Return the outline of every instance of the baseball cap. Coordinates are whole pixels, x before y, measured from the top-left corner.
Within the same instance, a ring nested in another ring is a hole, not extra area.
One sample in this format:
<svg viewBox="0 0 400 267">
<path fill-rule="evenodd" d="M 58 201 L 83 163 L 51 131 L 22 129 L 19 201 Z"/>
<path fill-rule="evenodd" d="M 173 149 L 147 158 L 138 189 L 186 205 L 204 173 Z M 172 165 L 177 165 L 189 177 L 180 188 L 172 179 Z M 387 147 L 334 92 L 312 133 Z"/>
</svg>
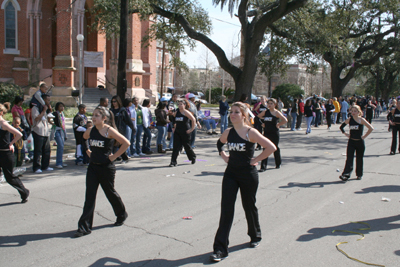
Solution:
<svg viewBox="0 0 400 267">
<path fill-rule="evenodd" d="M 191 98 L 195 98 L 195 95 L 192 93 L 191 92 L 188 96 L 189 100 Z"/>
</svg>

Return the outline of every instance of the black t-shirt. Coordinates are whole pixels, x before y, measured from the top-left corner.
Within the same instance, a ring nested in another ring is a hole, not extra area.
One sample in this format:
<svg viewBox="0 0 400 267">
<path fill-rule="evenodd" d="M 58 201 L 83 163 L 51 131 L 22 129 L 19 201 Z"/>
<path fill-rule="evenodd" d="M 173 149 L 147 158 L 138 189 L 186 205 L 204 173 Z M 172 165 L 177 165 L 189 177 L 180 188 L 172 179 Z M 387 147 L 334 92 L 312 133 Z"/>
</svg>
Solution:
<svg viewBox="0 0 400 267">
<path fill-rule="evenodd" d="M 73 126 L 74 134 L 76 141 L 76 145 L 82 144 L 83 140 L 83 136 L 84 132 L 81 132 L 77 131 L 78 127 L 81 126 L 85 128 L 86 128 L 87 121 L 87 117 L 84 115 L 79 113 L 74 117 L 73 122 Z"/>
<path fill-rule="evenodd" d="M 178 108 L 175 118 L 176 129 L 174 130 L 181 132 L 185 132 L 191 128 L 189 123 L 192 122 L 186 116 L 181 113 L 179 109 Z"/>
<path fill-rule="evenodd" d="M 400 110 L 399 110 L 396 108 L 394 112 L 393 121 L 393 122 L 398 123 L 400 123 Z"/>
<path fill-rule="evenodd" d="M 275 133 L 279 131 L 279 130 L 276 126 L 279 120 L 276 116 L 272 115 L 269 109 L 267 110 L 266 111 L 263 120 L 264 126 L 265 124 L 264 132 L 267 133 Z"/>
<path fill-rule="evenodd" d="M 363 132 L 364 125 L 360 124 L 355 121 L 353 117 L 351 117 L 350 120 L 349 124 L 350 132 L 350 138 L 355 139 L 361 139 Z"/>
<path fill-rule="evenodd" d="M 10 138 L 10 133 L 7 131 L 2 129 L 0 125 L 0 149 L 3 150 L 9 150 Z"/>
<path fill-rule="evenodd" d="M 366 115 L 367 115 L 371 116 L 373 113 L 373 109 L 372 105 L 367 105 L 366 110 Z"/>
<path fill-rule="evenodd" d="M 233 168 L 254 167 L 250 165 L 250 162 L 253 157 L 255 149 L 255 143 L 253 143 L 240 137 L 234 128 L 231 128 L 228 135 L 227 140 L 227 145 L 229 152 L 229 156 L 228 167 Z"/>
<path fill-rule="evenodd" d="M 111 163 L 109 159 L 109 155 L 111 154 L 115 140 L 102 136 L 96 127 L 93 127 L 91 130 L 89 139 L 88 140 L 90 148 L 92 152 L 90 158 L 90 162 L 97 164 L 106 164 Z M 108 134 L 108 129 L 107 132 Z"/>
</svg>

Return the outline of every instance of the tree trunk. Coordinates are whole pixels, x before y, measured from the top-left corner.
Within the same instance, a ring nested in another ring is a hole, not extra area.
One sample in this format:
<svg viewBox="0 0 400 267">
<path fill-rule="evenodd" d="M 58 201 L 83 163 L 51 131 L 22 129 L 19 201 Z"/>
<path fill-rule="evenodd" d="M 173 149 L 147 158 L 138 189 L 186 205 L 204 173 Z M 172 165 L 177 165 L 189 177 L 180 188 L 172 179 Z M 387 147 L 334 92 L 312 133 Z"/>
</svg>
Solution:
<svg viewBox="0 0 400 267">
<path fill-rule="evenodd" d="M 234 101 L 238 101 L 241 97 L 243 93 L 247 95 L 247 103 L 251 104 L 251 97 L 252 89 L 255 78 L 257 72 L 257 68 L 258 62 L 256 58 L 256 56 L 253 56 L 246 54 L 246 58 L 245 67 L 242 72 L 239 76 L 234 78 L 235 84 L 235 92 Z M 252 59 L 248 58 L 252 57 Z"/>
<path fill-rule="evenodd" d="M 344 88 L 345 88 L 348 83 L 354 76 L 354 71 L 351 72 L 353 73 L 348 73 L 344 79 L 340 78 L 343 68 L 344 67 L 333 66 L 331 63 L 331 83 L 332 97 L 338 97 L 342 96 Z"/>
</svg>

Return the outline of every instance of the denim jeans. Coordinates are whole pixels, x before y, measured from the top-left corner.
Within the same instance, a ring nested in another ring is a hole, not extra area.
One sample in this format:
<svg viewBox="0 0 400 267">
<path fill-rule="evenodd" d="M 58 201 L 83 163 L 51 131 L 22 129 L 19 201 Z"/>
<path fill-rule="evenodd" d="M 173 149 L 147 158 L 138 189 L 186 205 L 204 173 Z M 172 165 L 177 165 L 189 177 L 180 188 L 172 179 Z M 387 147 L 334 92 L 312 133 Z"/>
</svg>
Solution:
<svg viewBox="0 0 400 267">
<path fill-rule="evenodd" d="M 344 121 L 347 120 L 347 112 L 341 112 L 342 120 L 342 122 L 346 122 Z"/>
<path fill-rule="evenodd" d="M 157 141 L 157 147 L 161 144 L 163 145 L 163 149 L 164 151 L 167 147 L 166 141 L 165 140 L 167 131 L 167 127 L 165 126 L 156 126 L 158 130 Z"/>
<path fill-rule="evenodd" d="M 141 147 L 140 149 L 141 140 L 141 136 L 143 132 L 144 126 L 143 128 L 143 124 L 141 125 L 137 125 L 136 138 L 136 153 L 139 154 L 142 152 Z"/>
<path fill-rule="evenodd" d="M 297 113 L 293 113 L 295 112 L 291 113 L 292 120 L 291 125 L 291 129 L 292 131 L 295 130 L 296 125 Z"/>
<path fill-rule="evenodd" d="M 318 112 L 314 112 L 316 113 L 315 122 L 315 127 L 319 127 L 319 126 L 321 119 L 321 112 L 317 111 Z"/>
<path fill-rule="evenodd" d="M 194 146 L 197 130 L 197 125 L 196 127 L 193 132 L 192 131 L 190 138 L 191 138 L 191 142 L 190 145 L 193 149 L 194 147 Z"/>
<path fill-rule="evenodd" d="M 147 128 L 143 127 L 143 137 L 142 152 L 145 153 L 150 151 L 151 137 L 151 133 L 150 128 Z"/>
<path fill-rule="evenodd" d="M 174 132 L 171 132 L 171 136 L 169 144 L 168 148 L 169 146 L 169 149 L 173 149 L 173 142 L 174 136 Z"/>
<path fill-rule="evenodd" d="M 314 117 L 312 116 L 310 117 L 305 117 L 306 121 L 307 127 L 306 133 L 311 133 L 311 127 L 312 121 Z"/>
<path fill-rule="evenodd" d="M 224 115 L 221 115 L 221 135 L 228 127 L 228 114 Z"/>
<path fill-rule="evenodd" d="M 37 134 L 33 131 L 32 133 L 34 140 L 34 151 L 33 166 L 33 170 L 34 172 L 39 169 L 45 170 L 49 167 L 51 150 L 50 149 L 50 138 L 47 136 L 41 136 Z"/>
<path fill-rule="evenodd" d="M 55 137 L 54 137 L 57 144 L 56 159 L 56 166 L 63 166 L 63 154 L 65 138 L 64 137 L 64 132 L 61 130 L 56 130 L 55 133 Z"/>
<path fill-rule="evenodd" d="M 131 144 L 130 143 L 130 148 L 128 149 L 130 153 L 130 155 L 132 155 L 136 153 L 136 145 L 135 147 L 136 141 L 136 132 L 132 131 L 131 132 L 131 136 L 130 140 Z"/>
<path fill-rule="evenodd" d="M 216 125 L 215 120 L 211 119 L 205 119 L 207 120 L 203 120 L 203 122 L 208 132 L 211 128 L 214 130 L 216 129 Z M 210 125 L 211 123 L 211 127 Z"/>
<path fill-rule="evenodd" d="M 130 127 L 126 126 L 125 136 L 128 140 L 129 141 L 131 142 L 132 130 Z M 126 152 L 129 157 L 131 156 L 130 149 L 128 148 Z"/>
<path fill-rule="evenodd" d="M 333 124 L 336 124 L 337 118 L 338 113 L 336 112 L 334 112 L 333 115 Z"/>
</svg>

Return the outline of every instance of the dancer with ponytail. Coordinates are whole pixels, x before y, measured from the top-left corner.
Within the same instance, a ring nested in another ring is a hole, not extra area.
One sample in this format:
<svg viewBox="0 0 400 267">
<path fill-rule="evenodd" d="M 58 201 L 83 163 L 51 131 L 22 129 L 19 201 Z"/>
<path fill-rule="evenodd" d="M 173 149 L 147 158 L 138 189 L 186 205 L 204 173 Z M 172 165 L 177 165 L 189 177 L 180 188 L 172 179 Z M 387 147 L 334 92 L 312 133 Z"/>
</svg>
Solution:
<svg viewBox="0 0 400 267">
<path fill-rule="evenodd" d="M 88 140 L 90 150 L 86 151 L 90 158 L 89 164 L 86 177 L 86 191 L 85 202 L 82 215 L 78 223 L 78 229 L 74 237 L 79 237 L 90 234 L 92 230 L 93 221 L 96 197 L 98 186 L 100 185 L 113 208 L 116 218 L 115 226 L 121 226 L 128 216 L 121 198 L 114 187 L 116 169 L 113 162 L 126 151 L 130 143 L 124 136 L 119 133 L 115 126 L 113 114 L 106 108 L 99 106 L 94 110 L 92 120 L 94 126 L 85 132 L 83 138 Z M 115 140 L 121 145 L 120 149 L 114 154 L 112 154 Z"/>
<path fill-rule="evenodd" d="M 356 171 L 357 179 L 361 181 L 363 174 L 363 160 L 365 149 L 365 144 L 364 139 L 372 132 L 374 128 L 362 117 L 362 111 L 359 105 L 353 105 L 350 109 L 351 117 L 345 120 L 345 122 L 340 126 L 340 130 L 349 138 L 347 147 L 346 158 L 346 162 L 344 170 L 342 174 L 339 178 L 343 181 L 347 181 L 350 177 L 353 170 L 354 154 L 356 152 Z M 346 133 L 343 128 L 349 123 L 350 133 Z M 363 135 L 363 129 L 365 125 L 368 129 L 367 133 Z"/>
<path fill-rule="evenodd" d="M 287 121 L 286 117 L 279 111 L 276 109 L 277 105 L 277 101 L 271 97 L 267 102 L 267 109 L 259 114 L 258 117 L 262 120 L 262 124 L 264 128 L 264 136 L 270 140 L 277 148 L 274 153 L 275 163 L 275 167 L 279 170 L 281 163 L 281 159 L 280 150 L 278 146 L 279 142 L 279 130 L 280 126 L 285 125 Z M 267 170 L 268 157 L 262 160 L 261 165 L 259 172 L 263 172 Z"/>
<path fill-rule="evenodd" d="M 248 228 L 248 234 L 250 237 L 250 247 L 254 248 L 260 245 L 261 237 L 261 232 L 258 217 L 257 207 L 255 206 L 256 200 L 256 194 L 258 186 L 258 173 L 255 166 L 262 160 L 267 157 L 276 150 L 275 145 L 269 140 L 260 134 L 257 130 L 250 127 L 248 109 L 246 105 L 242 103 L 237 102 L 232 105 L 230 116 L 233 127 L 224 131 L 217 143 L 218 151 L 222 158 L 228 165 L 225 171 L 222 183 L 221 214 L 218 230 L 215 237 L 213 248 L 214 252 L 210 257 L 212 261 L 216 262 L 220 261 L 228 256 L 229 233 L 233 222 L 235 203 L 238 190 L 240 189 L 243 207 L 245 212 Z M 259 143 L 264 148 L 263 152 L 253 159 L 255 143 Z M 229 152 L 229 156 L 221 149 L 227 143 Z"/>
</svg>

